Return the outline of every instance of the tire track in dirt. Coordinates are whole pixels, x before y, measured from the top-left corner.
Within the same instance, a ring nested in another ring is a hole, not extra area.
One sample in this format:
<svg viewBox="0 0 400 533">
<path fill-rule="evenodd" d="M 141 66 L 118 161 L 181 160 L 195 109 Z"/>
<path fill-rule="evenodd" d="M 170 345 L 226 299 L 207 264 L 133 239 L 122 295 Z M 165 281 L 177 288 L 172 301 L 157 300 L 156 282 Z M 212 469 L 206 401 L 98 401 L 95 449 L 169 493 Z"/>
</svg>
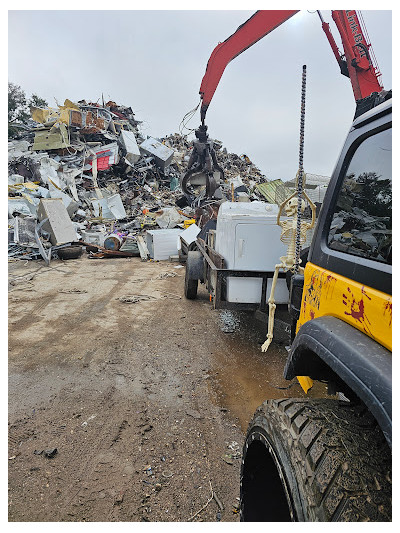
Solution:
<svg viewBox="0 0 400 533">
<path fill-rule="evenodd" d="M 101 412 L 104 408 L 106 413 L 95 416 L 97 420 L 87 424 L 87 432 L 91 431 L 91 438 L 86 442 L 80 439 L 73 447 L 74 458 L 70 458 L 76 466 L 73 470 L 73 480 L 68 476 L 66 480 L 65 492 L 68 496 L 57 509 L 57 521 L 69 520 L 77 515 L 77 511 L 82 512 L 82 507 L 91 502 L 90 511 L 86 510 L 87 516 L 86 520 L 96 520 L 96 514 L 105 512 L 104 506 L 109 505 L 111 509 L 115 501 L 112 497 L 112 490 L 119 491 L 120 487 L 115 488 L 110 482 L 110 474 L 108 466 L 113 467 L 112 480 L 119 477 L 122 479 L 123 470 L 119 456 L 110 451 L 118 434 L 120 434 L 124 419 L 122 414 L 122 421 L 116 426 L 116 421 L 114 417 L 107 416 L 108 412 L 112 410 L 113 404 L 113 397 L 116 391 L 112 386 L 106 393 L 96 411 Z M 101 509 L 96 508 L 101 504 Z"/>
<path fill-rule="evenodd" d="M 56 319 L 49 314 L 39 326 L 47 328 L 30 343 L 19 339 L 18 332 L 14 332 L 10 347 L 11 397 L 11 423 L 26 416 L 27 422 L 9 430 L 13 436 L 24 429 L 35 430 L 34 438 L 25 441 L 20 448 L 21 454 L 10 462 L 10 521 L 186 521 L 206 503 L 210 495 L 209 480 L 226 508 L 217 519 L 219 508 L 213 500 L 194 521 L 236 521 L 238 516 L 231 512 L 238 493 L 239 460 L 230 465 L 222 460 L 228 442 L 241 439 L 241 433 L 227 413 L 211 402 L 206 380 L 210 371 L 210 351 L 217 345 L 215 321 L 209 318 L 210 306 L 202 293 L 195 305 L 182 297 L 182 276 L 156 279 L 158 275 L 173 270 L 173 265 L 135 262 L 101 262 L 94 273 L 83 260 L 81 271 L 59 279 L 49 278 L 49 285 L 42 283 L 37 293 L 47 292 L 50 286 L 88 288 L 88 294 L 70 294 L 61 296 L 67 305 L 65 315 Z M 133 304 L 124 304 L 115 298 L 127 294 L 149 294 L 158 298 Z M 100 280 L 118 280 L 99 295 L 99 286 L 89 290 L 92 274 Z M 57 446 L 58 452 L 52 460 L 34 454 L 34 450 Z M 75 312 L 76 303 L 89 296 L 94 299 Z M 85 312 L 97 312 L 92 321 Z"/>
</svg>

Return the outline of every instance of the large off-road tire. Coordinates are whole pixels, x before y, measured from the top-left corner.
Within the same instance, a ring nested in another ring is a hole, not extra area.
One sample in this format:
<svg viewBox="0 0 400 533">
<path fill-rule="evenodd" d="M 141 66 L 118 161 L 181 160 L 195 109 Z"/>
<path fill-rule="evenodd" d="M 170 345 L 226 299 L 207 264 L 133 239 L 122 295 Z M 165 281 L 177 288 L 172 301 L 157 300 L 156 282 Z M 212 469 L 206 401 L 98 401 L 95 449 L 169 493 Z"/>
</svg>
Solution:
<svg viewBox="0 0 400 533">
<path fill-rule="evenodd" d="M 244 447 L 241 472 L 241 521 L 341 521 L 345 522 L 366 521 L 391 521 L 391 453 L 385 439 L 376 422 L 364 406 L 337 400 L 318 400 L 286 399 L 282 400 L 268 400 L 258 408 L 249 427 Z"/>
<path fill-rule="evenodd" d="M 201 253 L 198 251 L 189 250 L 186 263 L 185 279 L 184 294 L 187 299 L 196 299 L 197 295 L 198 285 L 198 281 L 202 280 L 203 274 L 203 258 Z"/>
</svg>

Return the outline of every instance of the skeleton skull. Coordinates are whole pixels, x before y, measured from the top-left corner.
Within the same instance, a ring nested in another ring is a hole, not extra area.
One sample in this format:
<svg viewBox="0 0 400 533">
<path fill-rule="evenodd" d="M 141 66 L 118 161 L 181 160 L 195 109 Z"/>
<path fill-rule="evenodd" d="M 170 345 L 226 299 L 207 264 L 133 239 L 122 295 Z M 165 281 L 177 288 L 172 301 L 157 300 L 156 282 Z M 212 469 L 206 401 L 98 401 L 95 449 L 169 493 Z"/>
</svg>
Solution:
<svg viewBox="0 0 400 533">
<path fill-rule="evenodd" d="M 287 216 L 296 216 L 297 214 L 298 198 L 293 198 L 288 201 L 288 202 L 285 207 L 285 211 Z M 301 212 L 303 213 L 306 205 L 304 200 L 301 200 Z"/>
</svg>

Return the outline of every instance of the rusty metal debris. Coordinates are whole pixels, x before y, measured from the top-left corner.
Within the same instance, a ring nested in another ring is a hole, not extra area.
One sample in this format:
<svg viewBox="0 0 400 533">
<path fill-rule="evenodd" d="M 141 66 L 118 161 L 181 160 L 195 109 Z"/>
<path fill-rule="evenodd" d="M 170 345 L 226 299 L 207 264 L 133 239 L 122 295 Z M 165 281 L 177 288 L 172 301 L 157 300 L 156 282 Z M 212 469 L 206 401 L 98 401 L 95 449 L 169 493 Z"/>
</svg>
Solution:
<svg viewBox="0 0 400 533">
<path fill-rule="evenodd" d="M 266 200 L 265 191 L 260 185 L 267 183 L 267 179 L 245 154 L 239 155 L 229 153 L 219 140 L 211 140 L 216 168 L 223 169 L 218 179 L 218 194 L 211 200 L 206 198 L 206 185 L 193 174 L 190 181 L 190 191 L 180 185 L 193 155 L 196 141 L 177 133 L 158 138 L 144 134 L 132 108 L 110 101 L 101 104 L 84 100 L 73 102 L 67 99 L 64 104 L 54 108 L 31 108 L 31 127 L 20 131 L 19 138 L 8 141 L 8 202 L 9 256 L 13 258 L 36 259 L 44 258 L 47 265 L 52 257 L 57 257 L 57 246 L 80 242 L 94 258 L 141 256 L 142 260 L 175 257 L 179 251 L 173 246 L 164 254 L 154 255 L 152 248 L 155 233 L 161 231 L 173 241 L 178 230 L 184 231 L 194 221 L 200 229 L 211 219 L 215 219 L 221 203 L 227 200 L 243 201 Z M 34 236 L 39 221 L 49 217 L 48 222 L 41 227 L 36 240 L 21 236 L 22 220 L 30 220 L 29 230 Z M 57 236 L 51 223 L 54 218 L 57 228 Z"/>
<path fill-rule="evenodd" d="M 132 304 L 137 303 L 141 301 L 145 301 L 149 300 L 156 299 L 156 297 L 149 295 L 126 295 L 116 298 L 119 301 L 123 303 Z"/>
</svg>

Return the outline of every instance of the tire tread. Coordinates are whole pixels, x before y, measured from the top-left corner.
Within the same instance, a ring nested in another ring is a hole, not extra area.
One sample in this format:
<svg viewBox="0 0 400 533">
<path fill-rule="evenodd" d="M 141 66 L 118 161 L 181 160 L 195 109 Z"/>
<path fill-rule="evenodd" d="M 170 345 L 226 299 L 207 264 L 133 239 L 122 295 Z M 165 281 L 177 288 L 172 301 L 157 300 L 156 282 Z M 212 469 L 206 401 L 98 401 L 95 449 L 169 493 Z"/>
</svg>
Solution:
<svg viewBox="0 0 400 533">
<path fill-rule="evenodd" d="M 258 408 L 249 427 L 249 434 L 262 427 L 268 434 L 273 433 L 272 438 L 284 442 L 289 450 L 290 460 L 303 496 L 307 521 L 391 521 L 391 453 L 377 423 L 367 409 L 363 406 L 335 400 L 291 399 L 268 400 Z"/>
</svg>

